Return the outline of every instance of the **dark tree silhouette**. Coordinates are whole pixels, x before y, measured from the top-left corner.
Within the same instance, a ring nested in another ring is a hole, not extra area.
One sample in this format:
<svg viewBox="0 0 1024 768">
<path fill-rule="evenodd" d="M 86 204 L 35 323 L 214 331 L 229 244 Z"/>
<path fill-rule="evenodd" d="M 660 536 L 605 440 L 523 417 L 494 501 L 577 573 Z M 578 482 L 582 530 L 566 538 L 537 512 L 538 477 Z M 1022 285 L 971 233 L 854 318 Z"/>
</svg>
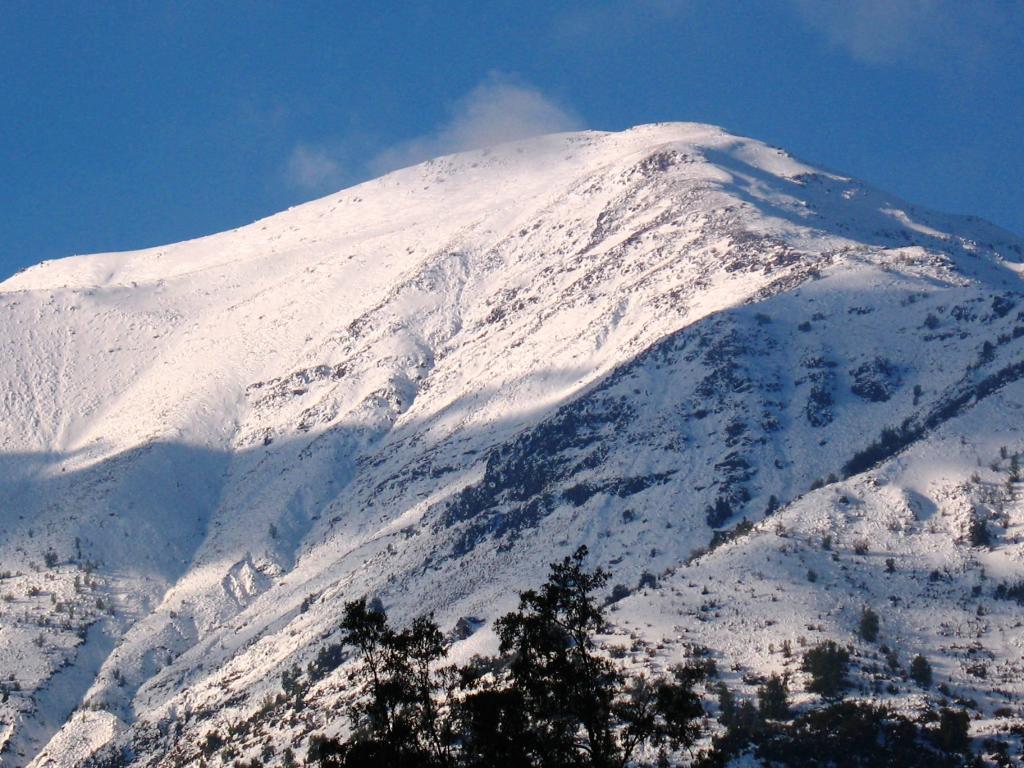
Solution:
<svg viewBox="0 0 1024 768">
<path fill-rule="evenodd" d="M 917 684 L 923 688 L 929 688 L 932 683 L 932 669 L 930 664 L 925 657 L 921 655 L 917 655 L 913 659 L 910 666 L 910 676 Z"/>
<path fill-rule="evenodd" d="M 810 674 L 812 679 L 807 689 L 830 699 L 839 698 L 849 683 L 846 678 L 849 662 L 849 653 L 833 641 L 829 640 L 821 643 L 805 653 L 802 662 L 802 669 Z"/>
<path fill-rule="evenodd" d="M 399 632 L 390 627 L 383 611 L 367 605 L 364 598 L 346 604 L 341 626 L 343 644 L 354 647 L 358 661 L 357 678 L 362 684 L 361 693 L 351 705 L 350 712 L 354 733 L 348 744 L 335 748 L 334 744 L 320 745 L 339 765 L 352 766 L 404 765 L 411 768 L 451 765 L 449 733 L 444 732 L 446 721 L 441 717 L 438 699 L 442 685 L 432 667 L 445 656 L 446 650 L 442 635 L 431 617 L 418 617 L 407 630 Z M 333 764 L 321 760 L 322 765 Z"/>
<path fill-rule="evenodd" d="M 865 606 L 862 611 L 858 628 L 858 632 L 861 638 L 868 642 L 873 642 L 878 638 L 880 622 L 878 614 L 869 607 Z"/>
<path fill-rule="evenodd" d="M 606 624 L 597 594 L 607 585 L 607 572 L 585 570 L 586 548 L 580 548 L 574 555 L 552 565 L 548 581 L 538 589 L 521 593 L 519 608 L 496 621 L 502 655 L 496 659 L 477 659 L 459 669 L 439 666 L 447 654 L 442 635 L 431 617 L 420 617 L 402 632 L 390 627 L 383 610 L 361 599 L 346 604 L 341 628 L 343 645 L 354 649 L 359 693 L 349 707 L 353 736 L 345 742 L 317 736 L 310 740 L 309 764 L 348 768 L 380 768 L 388 766 L 427 768 L 625 768 L 644 745 L 677 750 L 692 747 L 698 737 L 703 709 L 693 686 L 704 676 L 698 668 L 676 667 L 669 678 L 628 677 L 601 652 L 593 638 Z M 333 650 L 327 656 L 333 664 L 338 655 Z"/>
<path fill-rule="evenodd" d="M 790 714 L 790 710 L 788 698 L 788 689 L 784 680 L 774 673 L 765 684 L 758 689 L 758 708 L 760 716 L 764 719 L 773 720 L 786 720 Z"/>
</svg>

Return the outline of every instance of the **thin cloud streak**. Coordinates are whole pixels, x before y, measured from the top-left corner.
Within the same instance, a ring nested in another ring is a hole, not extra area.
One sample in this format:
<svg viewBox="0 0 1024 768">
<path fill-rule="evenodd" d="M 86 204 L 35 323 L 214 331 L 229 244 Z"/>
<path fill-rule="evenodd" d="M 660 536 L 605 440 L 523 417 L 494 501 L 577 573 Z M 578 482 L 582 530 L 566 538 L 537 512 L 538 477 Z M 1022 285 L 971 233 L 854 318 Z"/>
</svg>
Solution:
<svg viewBox="0 0 1024 768">
<path fill-rule="evenodd" d="M 454 104 L 446 120 L 430 133 L 381 149 L 372 149 L 365 135 L 352 135 L 336 141 L 300 142 L 294 146 L 285 162 L 282 175 L 288 186 L 307 194 L 325 194 L 354 183 L 443 155 L 476 149 L 540 135 L 582 129 L 583 122 L 572 109 L 559 103 L 532 86 L 506 74 L 494 72 Z"/>
<path fill-rule="evenodd" d="M 908 64 L 926 67 L 976 65 L 987 59 L 1001 46 L 1012 42 L 1024 29 L 1024 4 L 1004 2 L 971 3 L 960 0 L 792 0 L 798 15 L 810 29 L 823 35 L 833 45 L 844 50 L 855 59 L 870 64 Z"/>
<path fill-rule="evenodd" d="M 455 105 L 448 120 L 432 133 L 395 145 L 381 152 L 368 164 L 373 173 L 381 173 L 421 162 L 437 156 L 475 149 L 544 134 L 582 129 L 582 121 L 572 110 L 560 104 L 537 89 L 506 75 L 494 72 Z"/>
<path fill-rule="evenodd" d="M 346 180 L 343 165 L 338 157 L 325 147 L 300 143 L 294 147 L 288 159 L 285 170 L 285 178 L 291 185 L 304 192 L 311 193 L 329 192 L 339 187 Z"/>
<path fill-rule="evenodd" d="M 556 42 L 577 47 L 590 47 L 608 40 L 643 31 L 644 27 L 676 21 L 683 18 L 694 8 L 699 0 L 605 0 L 601 2 L 589 2 L 571 6 L 555 16 L 551 32 Z"/>
</svg>

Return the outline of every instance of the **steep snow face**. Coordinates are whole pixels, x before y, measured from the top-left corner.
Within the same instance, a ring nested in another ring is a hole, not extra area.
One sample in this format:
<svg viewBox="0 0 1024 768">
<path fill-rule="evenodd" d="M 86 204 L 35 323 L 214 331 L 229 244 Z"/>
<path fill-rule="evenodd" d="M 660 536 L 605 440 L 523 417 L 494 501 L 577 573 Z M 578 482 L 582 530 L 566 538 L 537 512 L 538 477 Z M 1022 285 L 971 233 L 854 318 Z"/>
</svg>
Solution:
<svg viewBox="0 0 1024 768">
<path fill-rule="evenodd" d="M 819 582 L 806 583 L 806 552 L 784 536 L 875 536 L 883 519 L 904 521 L 868 547 L 908 558 L 894 596 L 905 601 L 927 580 L 928 598 L 894 634 L 948 660 L 950 682 L 988 702 L 1010 683 L 972 675 L 928 617 L 947 616 L 980 566 L 1007 583 L 1022 577 L 1012 483 L 999 508 L 1007 527 L 982 550 L 961 539 L 964 510 L 985 504 L 969 479 L 977 461 L 990 462 L 996 426 L 1010 454 L 1019 450 L 1018 413 L 1024 361 L 1021 240 L 984 222 L 926 212 L 842 176 L 815 169 L 774 148 L 703 125 L 663 123 L 616 133 L 567 133 L 439 159 L 374 180 L 230 232 L 146 251 L 70 258 L 33 267 L 0 285 L 0 378 L 0 671 L 0 737 L 5 765 L 79 765 L 94 751 L 128 748 L 138 764 L 193 761 L 207 731 L 245 723 L 240 755 L 303 747 L 305 735 L 333 722 L 328 707 L 344 690 L 342 672 L 306 684 L 309 708 L 290 717 L 265 701 L 277 694 L 281 670 L 306 662 L 332 638 L 343 601 L 372 592 L 399 621 L 429 609 L 447 626 L 472 615 L 483 628 L 456 646 L 460 654 L 493 648 L 488 623 L 545 574 L 547 563 L 583 544 L 625 584 L 660 573 L 659 587 L 621 603 L 623 629 L 662 645 L 644 663 L 672 664 L 693 641 L 757 673 L 779 665 L 769 642 L 745 643 L 736 634 L 779 622 L 778 591 L 791 590 L 785 614 L 842 635 L 857 601 L 883 601 L 876 559 L 854 559 L 860 582 L 817 553 Z M 722 583 L 742 622 L 690 604 L 699 597 L 687 584 Z M 1009 670 L 1019 659 L 1021 638 L 1007 620 L 989 651 Z M 743 519 L 760 524 L 701 558 L 693 554 Z M 820 608 L 840 581 L 848 591 L 840 609 Z M 955 497 L 959 513 L 941 524 L 933 512 Z M 909 470 L 897 453 L 909 446 L 920 456 Z"/>
</svg>

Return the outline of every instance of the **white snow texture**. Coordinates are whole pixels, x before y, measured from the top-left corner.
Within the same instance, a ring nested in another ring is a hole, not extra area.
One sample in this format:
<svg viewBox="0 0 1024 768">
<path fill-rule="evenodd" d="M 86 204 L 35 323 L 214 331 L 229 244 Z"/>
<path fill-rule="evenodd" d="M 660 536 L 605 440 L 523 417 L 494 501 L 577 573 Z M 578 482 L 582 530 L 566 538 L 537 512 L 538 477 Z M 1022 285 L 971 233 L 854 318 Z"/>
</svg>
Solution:
<svg viewBox="0 0 1024 768">
<path fill-rule="evenodd" d="M 480 629 L 453 646 L 457 658 L 496 649 L 490 623 L 580 543 L 633 594 L 612 607 L 609 637 L 638 668 L 665 669 L 705 645 L 736 690 L 770 671 L 787 672 L 798 702 L 810 701 L 799 666 L 800 648 L 830 637 L 852 646 L 858 694 L 911 709 L 938 692 L 919 689 L 855 633 L 863 605 L 881 615 L 881 637 L 904 670 L 915 653 L 927 655 L 950 696 L 975 700 L 973 732 L 994 733 L 1020 721 L 1024 636 L 1012 587 L 1024 581 L 1024 506 L 1013 457 L 1024 449 L 1024 242 L 978 219 L 933 213 L 749 139 L 699 124 L 657 124 L 624 131 L 557 134 L 429 160 L 229 232 L 164 247 L 44 262 L 0 284 L 0 756 L 3 766 L 74 766 L 116 752 L 137 766 L 194 764 L 206 733 L 234 726 L 238 758 L 303 752 L 308 735 L 345 727 L 336 705 L 347 691 L 344 667 L 311 684 L 301 713 L 273 708 L 282 673 L 334 641 L 344 600 L 377 595 L 398 624 L 429 610 L 447 632 L 461 616 L 479 619 Z M 727 542 L 708 548 L 714 529 L 734 531 Z"/>
</svg>

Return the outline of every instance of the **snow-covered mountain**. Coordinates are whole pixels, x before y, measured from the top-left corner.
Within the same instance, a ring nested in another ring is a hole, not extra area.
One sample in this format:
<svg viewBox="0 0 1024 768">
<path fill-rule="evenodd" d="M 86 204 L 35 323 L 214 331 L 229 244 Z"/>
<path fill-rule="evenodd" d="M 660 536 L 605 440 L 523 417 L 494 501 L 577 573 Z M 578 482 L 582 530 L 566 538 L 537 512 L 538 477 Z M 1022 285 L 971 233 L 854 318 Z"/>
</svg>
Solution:
<svg viewBox="0 0 1024 768">
<path fill-rule="evenodd" d="M 549 136 L 439 159 L 393 173 L 230 232 L 165 247 L 44 262 L 0 284 L 0 762 L 13 766 L 81 766 L 93 753 L 140 766 L 196 763 L 208 733 L 231 734 L 227 756 L 281 764 L 286 747 L 301 755 L 307 735 L 344 726 L 334 706 L 345 691 L 345 669 L 303 678 L 305 708 L 275 702 L 283 671 L 306 664 L 336 638 L 342 602 L 364 594 L 378 595 L 397 621 L 431 610 L 464 655 L 495 649 L 489 623 L 581 542 L 634 594 L 613 604 L 614 644 L 643 667 L 665 668 L 704 646 L 739 689 L 770 671 L 790 671 L 799 691 L 799 647 L 829 636 L 852 644 L 864 693 L 910 708 L 925 695 L 973 700 L 979 734 L 1021 725 L 1024 664 L 1024 490 L 1014 470 L 1024 442 L 1024 241 L 981 220 L 929 212 L 763 144 L 701 124 L 658 124 L 618 133 L 587 132 Z M 929 657 L 945 691 L 922 692 L 901 672 L 917 652 Z M 853 633 L 865 604 L 879 612 L 886 651 Z"/>
</svg>

